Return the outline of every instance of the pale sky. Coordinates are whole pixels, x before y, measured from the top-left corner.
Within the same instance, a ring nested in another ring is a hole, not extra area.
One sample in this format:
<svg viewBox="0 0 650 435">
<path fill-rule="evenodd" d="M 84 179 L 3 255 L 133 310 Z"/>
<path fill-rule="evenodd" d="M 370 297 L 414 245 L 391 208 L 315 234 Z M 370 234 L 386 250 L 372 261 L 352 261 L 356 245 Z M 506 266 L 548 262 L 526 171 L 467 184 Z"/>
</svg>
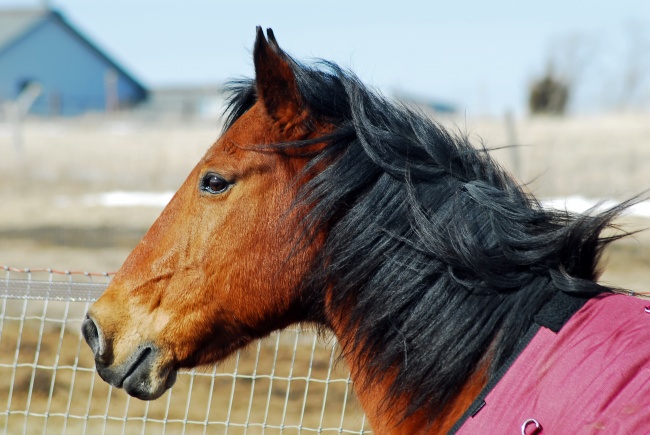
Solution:
<svg viewBox="0 0 650 435">
<path fill-rule="evenodd" d="M 221 83 L 229 78 L 252 74 L 251 51 L 257 25 L 273 28 L 280 45 L 297 59 L 326 58 L 355 71 L 364 81 L 388 94 L 398 91 L 451 103 L 467 113 L 500 115 L 507 110 L 525 114 L 527 86 L 533 78 L 544 72 L 550 56 L 558 58 L 558 68 L 568 70 L 579 80 L 571 107 L 575 112 L 591 112 L 611 109 L 625 94 L 624 84 L 636 79 L 637 84 L 631 99 L 635 105 L 650 109 L 650 0 L 545 0 L 365 1 L 341 0 L 303 1 L 113 0 L 52 0 L 50 4 L 63 12 L 69 21 L 98 44 L 148 86 Z M 39 6 L 41 2 L 34 0 L 0 0 L 0 8 Z"/>
</svg>

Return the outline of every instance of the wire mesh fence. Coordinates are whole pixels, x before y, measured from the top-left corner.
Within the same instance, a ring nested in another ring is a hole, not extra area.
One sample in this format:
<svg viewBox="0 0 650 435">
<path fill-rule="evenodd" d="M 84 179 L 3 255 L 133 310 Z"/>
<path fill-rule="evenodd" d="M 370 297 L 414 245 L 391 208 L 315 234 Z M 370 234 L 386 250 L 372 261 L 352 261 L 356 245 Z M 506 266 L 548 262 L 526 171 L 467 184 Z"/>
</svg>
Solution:
<svg viewBox="0 0 650 435">
<path fill-rule="evenodd" d="M 339 361 L 334 338 L 318 337 L 314 330 L 295 328 L 287 330 L 255 343 L 218 366 L 181 373 L 175 386 L 160 399 L 150 402 L 143 402 L 109 386 L 96 375 L 92 355 L 79 332 L 86 310 L 108 285 L 112 275 L 45 270 L 20 270 L 2 267 L 0 283 L 0 434 L 52 434 L 56 433 L 123 434 L 230 434 L 369 433 L 365 418 L 352 393 L 351 382 L 344 363 Z"/>
</svg>

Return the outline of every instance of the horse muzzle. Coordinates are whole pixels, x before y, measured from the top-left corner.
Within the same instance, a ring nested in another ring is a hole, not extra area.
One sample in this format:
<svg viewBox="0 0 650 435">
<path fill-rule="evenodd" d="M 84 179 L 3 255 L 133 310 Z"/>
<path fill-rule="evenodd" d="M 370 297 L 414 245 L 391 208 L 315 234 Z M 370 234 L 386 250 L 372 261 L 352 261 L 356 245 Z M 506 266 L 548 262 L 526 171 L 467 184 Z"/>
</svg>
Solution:
<svg viewBox="0 0 650 435">
<path fill-rule="evenodd" d="M 114 359 L 111 344 L 105 337 L 98 325 L 88 314 L 82 325 L 82 335 L 93 352 L 97 371 L 100 377 L 112 386 L 124 389 L 129 395 L 144 400 L 153 400 L 158 398 L 168 389 L 172 387 L 176 380 L 177 373 L 171 364 L 165 364 L 161 356 L 162 352 L 153 342 L 139 344 L 128 356 L 125 360 L 118 364 L 113 363 Z"/>
</svg>

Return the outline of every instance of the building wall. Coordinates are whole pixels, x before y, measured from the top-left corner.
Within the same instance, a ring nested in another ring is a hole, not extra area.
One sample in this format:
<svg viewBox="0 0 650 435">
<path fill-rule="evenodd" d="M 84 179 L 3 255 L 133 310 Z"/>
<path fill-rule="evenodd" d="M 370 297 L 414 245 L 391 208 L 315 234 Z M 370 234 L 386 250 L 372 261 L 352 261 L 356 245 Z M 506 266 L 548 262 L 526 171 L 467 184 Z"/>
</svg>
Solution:
<svg viewBox="0 0 650 435">
<path fill-rule="evenodd" d="M 115 78 L 115 85 L 108 87 L 117 90 L 119 107 L 129 106 L 145 98 L 145 91 L 129 77 L 115 70 L 113 65 L 90 45 L 82 40 L 55 15 L 50 15 L 34 29 L 26 34 L 17 42 L 10 46 L 0 54 L 0 100 L 15 99 L 27 82 L 36 81 L 43 87 L 43 93 L 32 106 L 31 113 L 43 115 L 73 115 L 89 111 L 105 111 L 114 99 L 107 99 L 107 74 Z"/>
</svg>

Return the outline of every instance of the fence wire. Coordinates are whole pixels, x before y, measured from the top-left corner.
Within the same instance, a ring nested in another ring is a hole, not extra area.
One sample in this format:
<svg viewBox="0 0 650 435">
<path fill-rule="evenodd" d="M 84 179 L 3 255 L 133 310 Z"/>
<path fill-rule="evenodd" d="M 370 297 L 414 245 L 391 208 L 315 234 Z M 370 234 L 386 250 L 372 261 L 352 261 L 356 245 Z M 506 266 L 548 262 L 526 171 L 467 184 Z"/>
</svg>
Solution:
<svg viewBox="0 0 650 435">
<path fill-rule="evenodd" d="M 112 275 L 46 270 L 22 270 L 2 267 L 0 282 L 0 433 L 13 434 L 233 434 L 370 433 L 363 414 L 352 393 L 350 377 L 343 363 L 338 361 L 335 339 L 319 338 L 313 330 L 292 328 L 255 343 L 218 366 L 181 373 L 175 386 L 157 401 L 147 402 L 132 398 L 102 381 L 95 372 L 93 358 L 80 333 L 80 327 L 89 306 L 106 288 Z"/>
</svg>

